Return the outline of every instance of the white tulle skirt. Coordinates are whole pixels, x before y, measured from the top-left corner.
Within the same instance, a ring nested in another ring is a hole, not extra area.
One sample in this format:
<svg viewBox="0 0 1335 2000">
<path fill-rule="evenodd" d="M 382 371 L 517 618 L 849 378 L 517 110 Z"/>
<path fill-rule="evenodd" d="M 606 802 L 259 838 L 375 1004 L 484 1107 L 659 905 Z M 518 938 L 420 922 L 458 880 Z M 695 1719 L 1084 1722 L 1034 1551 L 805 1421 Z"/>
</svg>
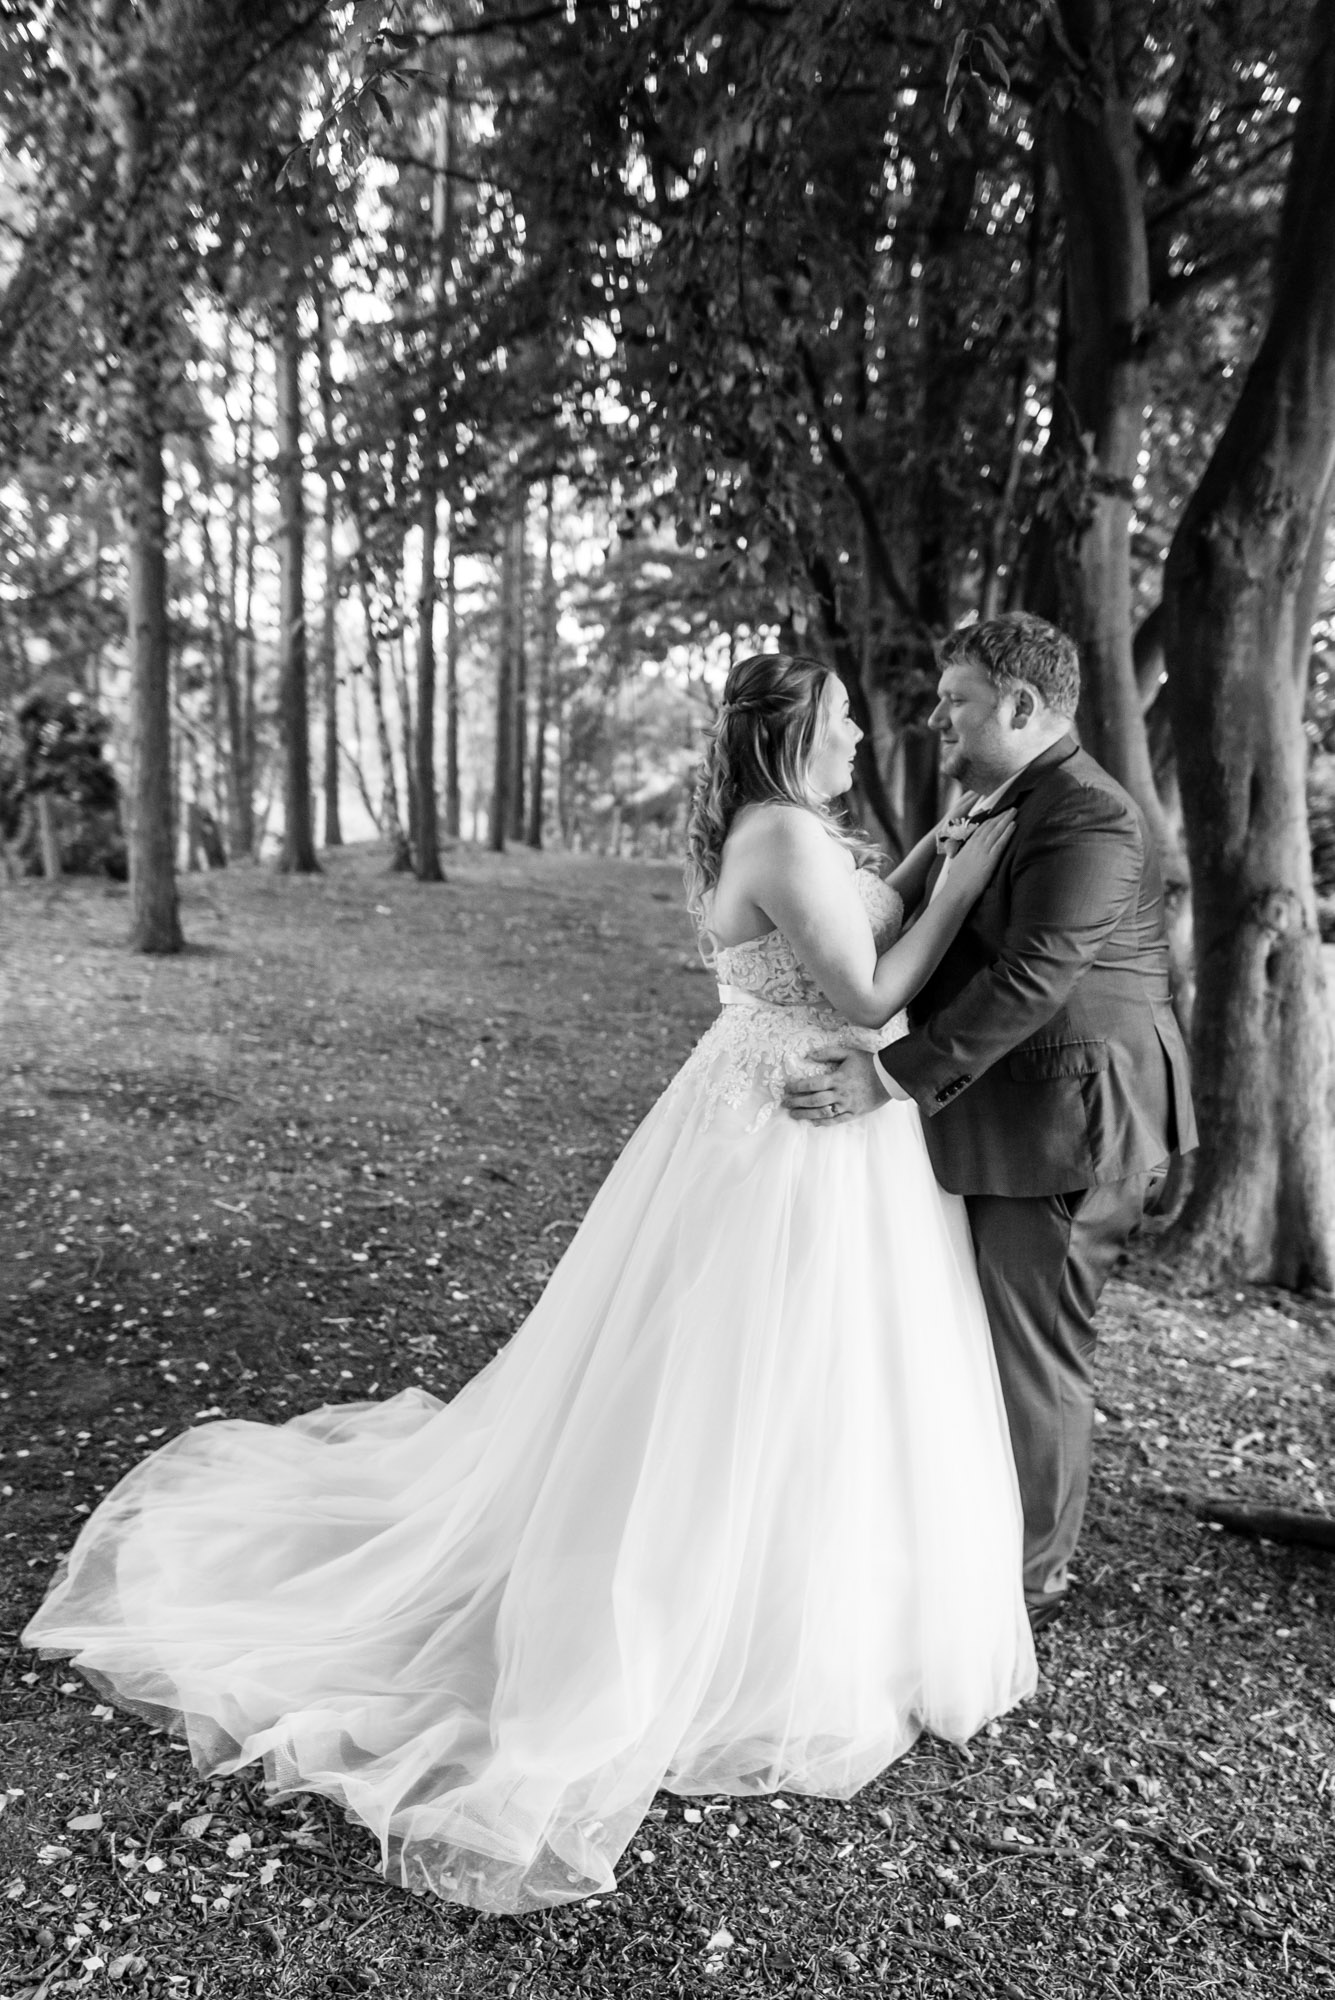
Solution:
<svg viewBox="0 0 1335 2000">
<path fill-rule="evenodd" d="M 24 1640 L 71 1658 L 103 1692 L 184 1732 L 199 1768 L 227 1772 L 259 1759 L 275 1787 L 325 1792 L 378 1837 L 386 1874 L 406 1887 L 500 1912 L 533 1908 L 612 1888 L 615 1864 L 659 1786 L 682 1794 L 793 1792 L 848 1797 L 927 1730 L 958 1742 L 1032 1689 L 1035 1664 L 1020 1582 L 1020 1508 L 963 1206 L 935 1185 L 914 1107 L 899 1104 L 828 1130 L 719 1105 L 695 1066 L 651 1110 L 612 1171 L 533 1313 L 506 1348 L 448 1406 L 415 1389 L 384 1402 L 325 1407 L 276 1428 L 238 1419 L 192 1428 L 133 1470 L 96 1509 Z"/>
</svg>

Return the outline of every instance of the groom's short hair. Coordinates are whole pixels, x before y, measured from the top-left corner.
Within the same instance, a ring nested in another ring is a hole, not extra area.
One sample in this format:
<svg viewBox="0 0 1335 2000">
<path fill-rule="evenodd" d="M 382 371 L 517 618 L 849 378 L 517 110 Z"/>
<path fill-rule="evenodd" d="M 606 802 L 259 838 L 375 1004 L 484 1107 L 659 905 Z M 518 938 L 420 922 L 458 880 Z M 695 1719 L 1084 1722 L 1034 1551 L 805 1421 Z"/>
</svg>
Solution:
<svg viewBox="0 0 1335 2000">
<path fill-rule="evenodd" d="M 1033 689 L 1049 709 L 1063 715 L 1075 715 L 1080 693 L 1079 655 L 1074 641 L 1057 627 L 1029 612 L 1013 612 L 962 627 L 947 637 L 938 651 L 939 667 L 969 661 L 981 667 L 998 688 L 1004 691 L 1022 682 Z"/>
</svg>

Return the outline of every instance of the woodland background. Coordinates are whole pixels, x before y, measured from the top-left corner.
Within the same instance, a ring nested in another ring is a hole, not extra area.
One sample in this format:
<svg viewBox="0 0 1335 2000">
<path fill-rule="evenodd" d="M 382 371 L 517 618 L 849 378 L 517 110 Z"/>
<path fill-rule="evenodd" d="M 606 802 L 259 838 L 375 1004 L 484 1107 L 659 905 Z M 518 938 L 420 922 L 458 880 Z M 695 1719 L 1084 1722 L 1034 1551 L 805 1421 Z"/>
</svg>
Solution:
<svg viewBox="0 0 1335 2000">
<path fill-rule="evenodd" d="M 180 949 L 178 869 L 273 854 L 285 871 L 312 873 L 349 832 L 375 832 L 426 883 L 456 840 L 667 852 L 680 829 L 687 776 L 728 657 L 779 640 L 828 657 L 867 729 L 856 806 L 895 848 L 941 805 L 928 710 L 934 641 L 961 618 L 1023 604 L 1068 626 L 1085 659 L 1081 735 L 1145 808 L 1169 881 L 1179 1005 L 1190 1020 L 1204 1139 L 1175 1237 L 1183 1274 L 1335 1285 L 1330 1023 L 1321 973 L 1318 885 L 1334 868 L 1328 518 L 1335 449 L 1335 10 L 1330 1 L 1051 0 L 1039 7 L 687 0 L 428 5 L 412 0 L 53 0 L 8 8 L 0 33 L 0 689 L 7 703 L 4 808 L 11 868 L 127 870 L 135 950 Z"/>
<path fill-rule="evenodd" d="M 609 1995 L 1260 1995 L 1335 1991 L 1335 1687 L 1330 1678 L 1334 1233 L 1330 1013 L 1320 937 L 1335 921 L 1335 0 L 1048 0 L 1042 5 L 800 0 L 13 0 L 0 10 L 0 1093 L 0 1991 L 12 1996 Z M 1094 1491 L 1073 1615 L 1042 1640 L 1040 1693 L 964 1750 L 926 1741 L 854 1801 L 656 1802 L 611 1898 L 515 1921 L 413 1901 L 384 1886 L 362 1834 L 246 1778 L 202 1780 L 156 1735 L 17 1642 L 77 1518 L 161 1436 L 225 1414 L 273 1422 L 322 1399 L 459 1387 L 514 1331 L 630 1128 L 710 1015 L 676 866 L 691 770 L 731 657 L 782 642 L 830 661 L 866 730 L 853 809 L 896 850 L 944 805 L 929 730 L 934 643 L 960 619 L 1021 605 L 1067 625 L 1085 660 L 1082 737 L 1142 803 L 1168 879 L 1178 1005 L 1190 1029 L 1204 1145 L 1104 1301 Z"/>
</svg>

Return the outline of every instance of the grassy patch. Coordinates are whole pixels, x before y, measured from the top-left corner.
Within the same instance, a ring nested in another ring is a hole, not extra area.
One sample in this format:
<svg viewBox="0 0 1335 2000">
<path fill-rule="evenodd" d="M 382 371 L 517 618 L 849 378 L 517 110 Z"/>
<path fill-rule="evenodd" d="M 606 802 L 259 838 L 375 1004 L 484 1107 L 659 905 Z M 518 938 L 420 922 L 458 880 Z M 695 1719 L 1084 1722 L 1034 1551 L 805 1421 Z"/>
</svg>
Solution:
<svg viewBox="0 0 1335 2000">
<path fill-rule="evenodd" d="M 5 1607 L 0 1782 L 0 1993 L 184 1996 L 746 1994 L 1270 1995 L 1335 1993 L 1335 1580 L 1329 1555 L 1238 1541 L 1197 1524 L 1180 1495 L 1204 1487 L 1310 1506 L 1335 1502 L 1332 1313 L 1259 1292 L 1183 1298 L 1144 1253 L 1113 1284 L 1105 1306 L 1095 1490 L 1072 1615 L 1043 1638 L 1038 1696 L 961 1752 L 928 1741 L 850 1803 L 658 1800 L 609 1898 L 538 1917 L 501 1920 L 407 1898 L 379 1881 L 370 1840 L 313 1799 L 273 1801 L 245 1778 L 202 1783 L 170 1740 L 104 1705 L 76 1676 L 19 1651 L 15 1642 L 80 1514 L 157 1439 L 218 1414 L 279 1419 L 309 1405 L 422 1384 L 448 1396 L 497 1349 L 534 1299 L 617 1149 L 711 1015 L 670 867 L 460 850 L 441 889 L 386 875 L 378 855 L 352 851 L 307 882 L 241 869 L 185 884 L 186 955 L 156 962 L 123 953 L 124 895 L 92 886 L 1 888 L 0 1323 L 3 1327 L 0 1583 Z"/>
</svg>

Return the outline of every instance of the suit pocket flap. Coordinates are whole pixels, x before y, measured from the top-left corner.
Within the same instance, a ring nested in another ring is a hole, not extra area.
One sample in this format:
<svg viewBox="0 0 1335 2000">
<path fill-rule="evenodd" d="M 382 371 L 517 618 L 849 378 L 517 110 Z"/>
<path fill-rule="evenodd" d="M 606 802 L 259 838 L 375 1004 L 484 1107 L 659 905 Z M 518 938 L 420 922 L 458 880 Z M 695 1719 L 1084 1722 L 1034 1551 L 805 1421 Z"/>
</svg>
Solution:
<svg viewBox="0 0 1335 2000">
<path fill-rule="evenodd" d="M 1090 1075 L 1106 1070 L 1109 1065 L 1108 1043 L 1100 1039 L 1025 1046 L 1012 1052 L 1009 1058 L 1009 1071 L 1012 1078 L 1022 1082 Z"/>
</svg>

